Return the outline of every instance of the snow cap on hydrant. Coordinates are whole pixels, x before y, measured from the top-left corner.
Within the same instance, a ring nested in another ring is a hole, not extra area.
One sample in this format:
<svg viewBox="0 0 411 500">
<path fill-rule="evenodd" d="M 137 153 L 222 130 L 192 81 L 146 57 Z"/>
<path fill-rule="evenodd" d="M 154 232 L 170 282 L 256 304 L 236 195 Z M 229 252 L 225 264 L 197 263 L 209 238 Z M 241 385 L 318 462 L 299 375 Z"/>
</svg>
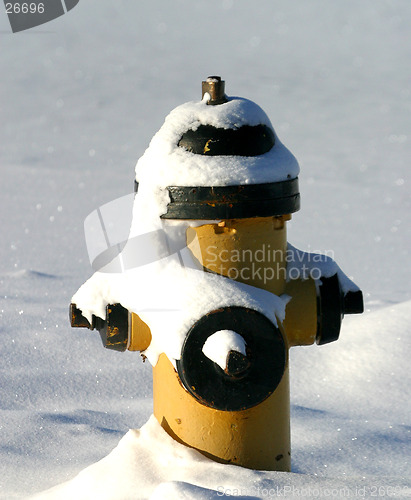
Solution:
<svg viewBox="0 0 411 500">
<path fill-rule="evenodd" d="M 153 392 L 154 414 L 164 429 L 178 441 L 197 449 L 213 460 L 241 465 L 248 468 L 290 471 L 289 348 L 296 345 L 322 344 L 338 339 L 343 314 L 363 312 L 362 292 L 342 272 L 331 258 L 299 251 L 286 242 L 286 223 L 299 208 L 298 162 L 280 142 L 268 118 L 261 108 L 249 100 L 225 95 L 224 82 L 218 77 L 210 77 L 203 84 L 202 101 L 185 103 L 171 112 L 136 166 L 136 193 L 129 239 L 118 257 L 123 262 L 140 263 L 110 275 L 107 267 L 90 278 L 72 298 L 71 325 L 99 329 L 105 347 L 141 351 L 153 365 Z M 136 240 L 149 248 L 143 259 L 136 259 Z"/>
<path fill-rule="evenodd" d="M 150 191 L 151 196 L 159 190 L 163 191 L 163 202 L 159 215 L 164 219 L 204 219 L 211 220 L 281 215 L 296 212 L 299 208 L 298 176 L 299 168 L 297 160 L 278 138 L 266 113 L 256 104 L 248 99 L 224 96 L 224 82 L 218 77 L 211 77 L 203 83 L 203 97 L 201 101 L 186 103 L 174 109 L 167 117 L 164 124 L 152 140 L 149 147 L 136 165 L 136 187 Z M 218 99 L 210 99 L 210 91 L 222 94 Z"/>
</svg>

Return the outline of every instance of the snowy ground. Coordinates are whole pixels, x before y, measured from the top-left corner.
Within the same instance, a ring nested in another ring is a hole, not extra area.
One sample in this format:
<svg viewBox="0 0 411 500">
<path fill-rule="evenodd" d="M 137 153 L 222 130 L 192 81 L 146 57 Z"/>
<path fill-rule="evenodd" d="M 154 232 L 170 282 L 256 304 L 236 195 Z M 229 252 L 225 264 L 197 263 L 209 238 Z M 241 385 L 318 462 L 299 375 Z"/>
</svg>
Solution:
<svg viewBox="0 0 411 500">
<path fill-rule="evenodd" d="M 268 1 L 178 2 L 155 1 L 151 2 L 84 0 L 65 16 L 31 31 L 12 35 L 5 13 L 0 14 L 1 197 L 0 298 L 1 365 L 0 370 L 0 498 L 23 498 L 72 479 L 86 467 L 108 456 L 66 485 L 42 498 L 80 498 L 80 491 L 92 498 L 218 498 L 224 490 L 247 498 L 288 495 L 322 496 L 347 496 L 346 485 L 352 497 L 411 496 L 411 387 L 409 374 L 411 303 L 410 281 L 411 207 L 409 164 L 411 144 L 410 115 L 411 6 L 407 0 Z M 345 318 L 339 343 L 321 347 L 293 348 L 291 355 L 291 378 L 293 474 L 263 473 L 216 465 L 166 440 L 151 421 L 151 369 L 134 353 L 105 352 L 96 333 L 68 327 L 68 305 L 73 294 L 91 273 L 83 232 L 83 220 L 94 208 L 132 191 L 134 165 L 170 110 L 180 103 L 200 98 L 200 81 L 210 74 L 222 74 L 229 94 L 249 97 L 267 112 L 281 140 L 300 160 L 302 208 L 289 225 L 289 241 L 304 250 L 332 251 L 338 264 L 364 291 L 367 314 Z"/>
</svg>

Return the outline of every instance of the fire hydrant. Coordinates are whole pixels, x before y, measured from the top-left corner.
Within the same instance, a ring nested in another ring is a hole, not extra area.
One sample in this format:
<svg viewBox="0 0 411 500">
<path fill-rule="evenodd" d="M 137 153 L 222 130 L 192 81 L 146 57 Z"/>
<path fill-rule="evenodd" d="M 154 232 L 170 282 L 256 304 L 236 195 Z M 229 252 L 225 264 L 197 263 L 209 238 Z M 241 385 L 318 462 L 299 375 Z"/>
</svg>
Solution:
<svg viewBox="0 0 411 500">
<path fill-rule="evenodd" d="M 201 273 L 208 273 L 246 285 L 251 294 L 263 291 L 265 297 L 274 296 L 284 301 L 285 314 L 272 319 L 265 312 L 240 301 L 214 308 L 192 322 L 186 331 L 180 354 L 173 360 L 162 351 L 153 367 L 153 392 L 154 414 L 161 426 L 176 440 L 219 462 L 237 464 L 251 469 L 291 471 L 290 430 L 289 348 L 293 346 L 327 343 L 338 339 L 343 315 L 363 312 L 362 292 L 340 270 L 331 258 L 299 251 L 287 243 L 286 223 L 300 207 L 297 164 L 295 159 L 280 142 L 268 120 L 262 118 L 251 101 L 226 96 L 224 82 L 220 77 L 210 77 L 203 83 L 202 116 L 184 130 L 179 129 L 173 150 L 185 160 L 194 162 L 213 160 L 212 168 L 227 170 L 225 178 L 206 184 L 208 178 L 183 184 L 166 186 L 167 202 L 159 218 L 174 224 L 181 220 L 186 224 L 185 243 L 193 258 L 202 268 Z M 107 304 L 105 318 L 93 314 L 86 318 L 83 304 L 71 303 L 71 326 L 98 329 L 107 348 L 146 352 L 152 341 L 152 326 L 134 311 L 126 309 L 121 303 Z M 213 354 L 213 345 L 219 342 L 227 345 L 220 361 Z M 248 170 L 260 165 L 263 171 L 249 178 Z M 136 180 L 137 197 L 141 187 Z"/>
</svg>

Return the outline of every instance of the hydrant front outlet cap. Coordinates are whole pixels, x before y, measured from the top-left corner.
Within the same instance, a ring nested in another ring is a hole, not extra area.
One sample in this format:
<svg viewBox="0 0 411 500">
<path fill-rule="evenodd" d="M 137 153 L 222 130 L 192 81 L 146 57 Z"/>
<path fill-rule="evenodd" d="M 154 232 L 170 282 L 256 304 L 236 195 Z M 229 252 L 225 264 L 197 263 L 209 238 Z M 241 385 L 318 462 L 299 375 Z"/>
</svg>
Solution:
<svg viewBox="0 0 411 500">
<path fill-rule="evenodd" d="M 188 332 L 183 345 L 181 357 L 177 362 L 177 371 L 187 391 L 203 405 L 219 410 L 230 411 L 238 411 L 254 407 L 270 396 L 278 386 L 283 376 L 287 361 L 287 349 L 282 335 L 279 329 L 263 314 L 252 309 L 240 307 L 224 307 L 207 314 L 195 323 Z M 235 353 L 230 353 L 227 362 L 227 369 L 223 371 L 217 364 L 209 359 L 203 352 L 203 347 L 209 337 L 219 330 L 233 330 L 244 338 L 246 345 L 246 358 Z"/>
</svg>

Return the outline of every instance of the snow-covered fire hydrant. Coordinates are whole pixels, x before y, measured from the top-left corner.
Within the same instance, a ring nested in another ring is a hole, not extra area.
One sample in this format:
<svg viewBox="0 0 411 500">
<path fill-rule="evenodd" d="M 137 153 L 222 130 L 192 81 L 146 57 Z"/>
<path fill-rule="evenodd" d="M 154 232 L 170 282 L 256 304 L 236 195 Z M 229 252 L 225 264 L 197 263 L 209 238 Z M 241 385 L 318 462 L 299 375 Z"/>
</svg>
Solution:
<svg viewBox="0 0 411 500">
<path fill-rule="evenodd" d="M 338 339 L 343 315 L 363 312 L 362 292 L 341 271 L 331 258 L 298 250 L 286 242 L 286 222 L 300 207 L 298 180 L 299 167 L 295 158 L 280 142 L 266 114 L 250 100 L 225 96 L 224 82 L 218 77 L 210 77 L 203 84 L 202 101 L 183 104 L 171 112 L 136 167 L 136 191 L 130 235 L 122 251 L 110 262 L 106 262 L 75 294 L 70 312 L 72 326 L 98 329 L 107 348 L 141 351 L 153 365 L 153 389 L 154 415 L 170 436 L 216 461 L 235 464 L 254 469 L 289 471 L 291 467 L 290 433 L 289 348 L 296 345 L 324 344 Z M 143 244 L 147 250 L 140 256 Z"/>
</svg>

